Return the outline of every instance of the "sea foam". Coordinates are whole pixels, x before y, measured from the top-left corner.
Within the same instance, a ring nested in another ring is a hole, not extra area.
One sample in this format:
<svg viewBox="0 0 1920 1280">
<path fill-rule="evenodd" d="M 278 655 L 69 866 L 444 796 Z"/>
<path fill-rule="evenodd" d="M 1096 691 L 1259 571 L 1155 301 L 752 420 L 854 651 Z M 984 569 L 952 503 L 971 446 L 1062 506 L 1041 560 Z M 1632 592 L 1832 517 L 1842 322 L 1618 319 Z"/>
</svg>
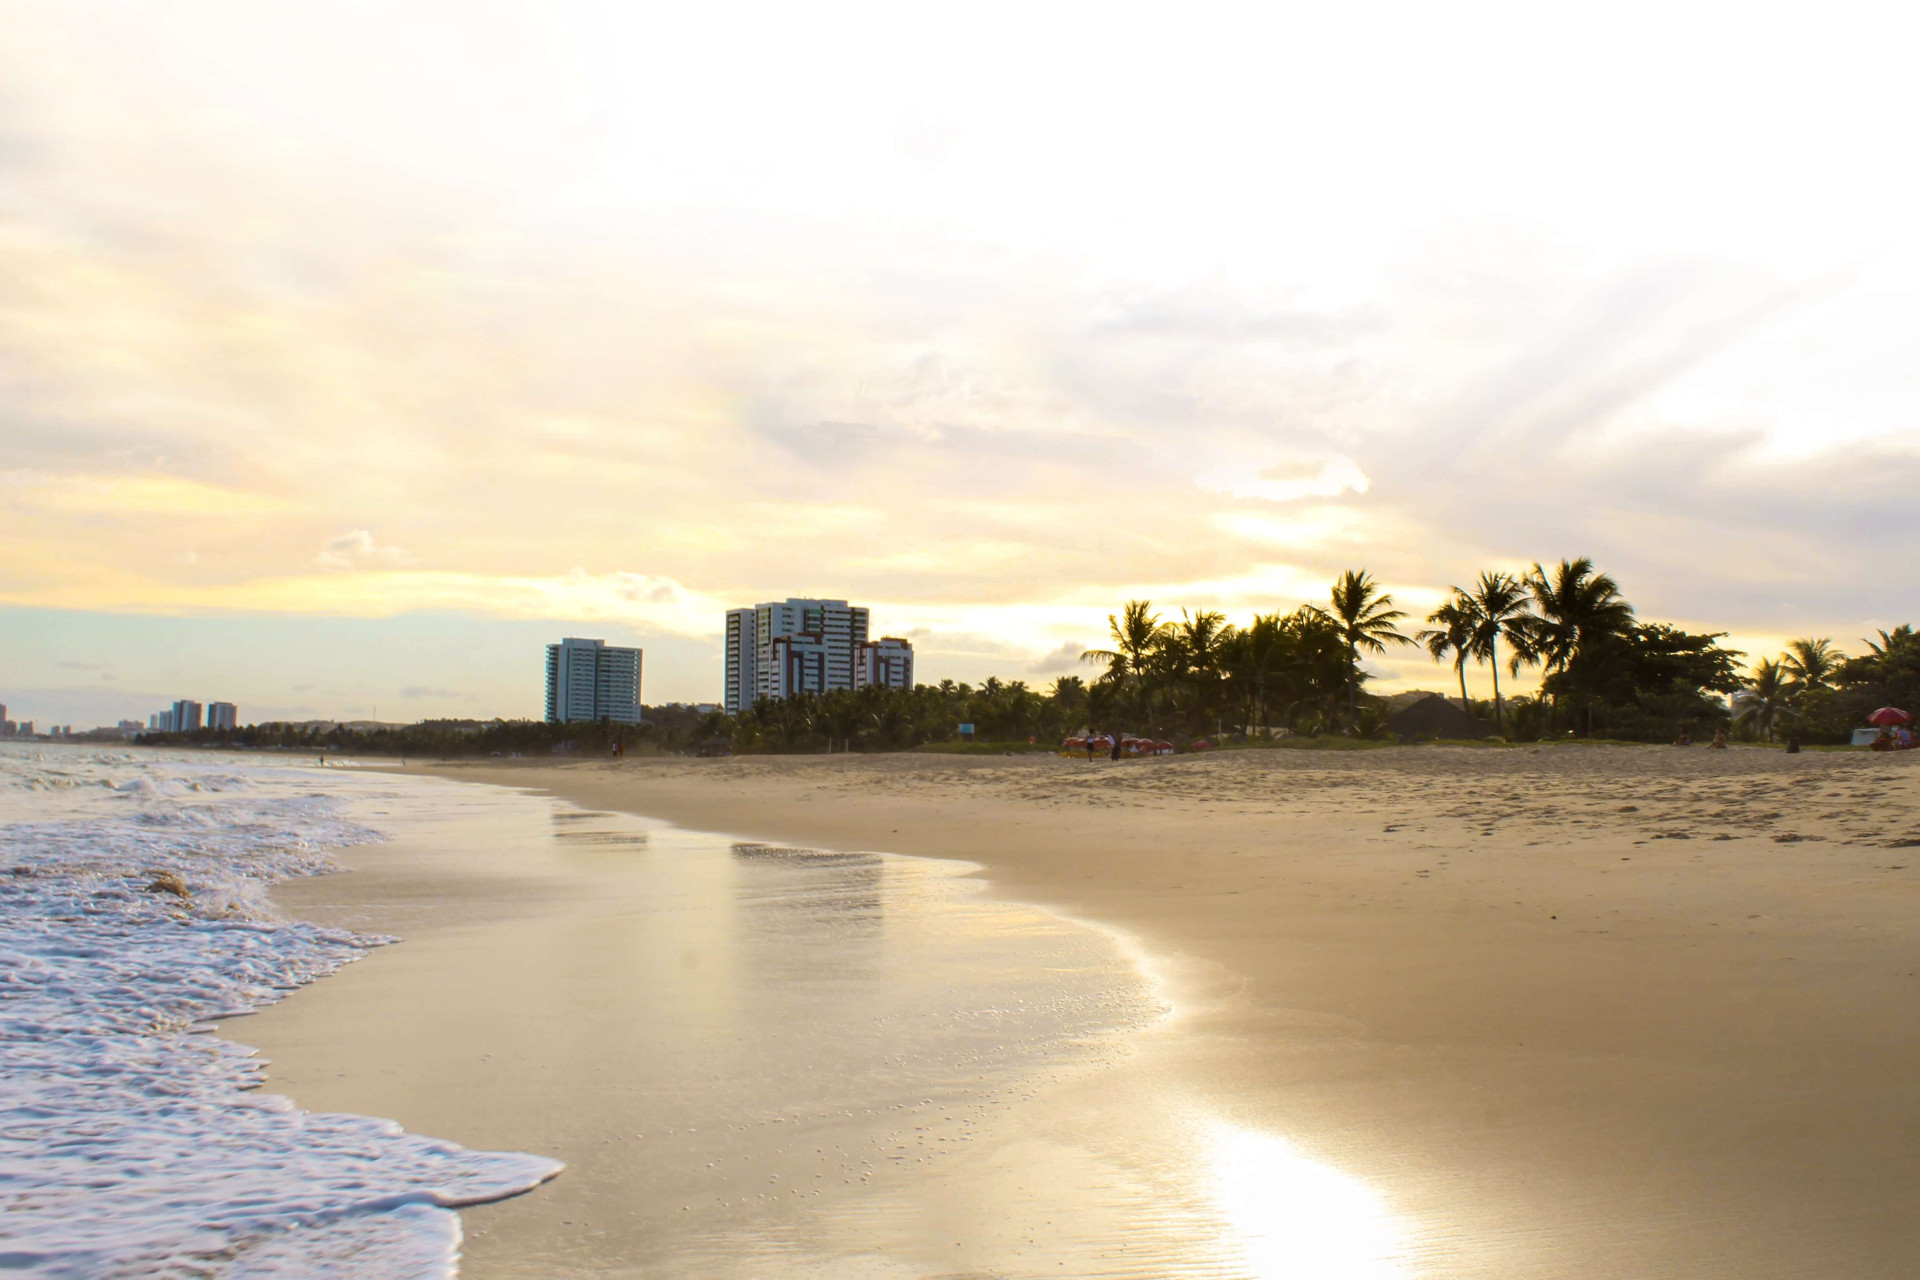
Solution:
<svg viewBox="0 0 1920 1280">
<path fill-rule="evenodd" d="M 12 748 L 0 749 L 0 1270 L 40 1277 L 446 1277 L 458 1270 L 458 1206 L 517 1194 L 556 1174 L 559 1164 L 533 1155 L 477 1152 L 412 1134 L 380 1118 L 309 1113 L 258 1089 L 262 1067 L 247 1049 L 207 1033 L 213 1020 L 246 1013 L 344 965 L 385 940 L 278 918 L 265 893 L 272 881 L 331 870 L 330 850 L 382 838 L 348 816 L 349 783 L 306 771 Z"/>
</svg>

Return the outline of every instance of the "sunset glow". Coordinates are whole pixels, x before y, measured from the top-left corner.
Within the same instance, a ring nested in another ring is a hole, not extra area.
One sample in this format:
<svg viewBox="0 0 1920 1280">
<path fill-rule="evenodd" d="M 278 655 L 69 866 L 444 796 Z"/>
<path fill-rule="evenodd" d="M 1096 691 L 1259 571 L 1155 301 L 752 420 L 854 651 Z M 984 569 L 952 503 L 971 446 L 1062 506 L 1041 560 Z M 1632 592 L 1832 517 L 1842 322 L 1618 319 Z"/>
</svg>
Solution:
<svg viewBox="0 0 1920 1280">
<path fill-rule="evenodd" d="M 1760 24 L 1742 33 L 1664 6 L 1559 15 L 1534 8 L 1210 8 L 1170 29 L 1159 10 L 436 5 L 80 4 L 9 7 L 0 27 L 0 661 L 49 718 L 111 689 L 163 692 L 214 670 L 232 619 L 355 619 L 368 654 L 427 615 L 489 627 L 584 623 L 649 648 L 648 701 L 715 699 L 723 609 L 783 595 L 849 596 L 871 605 L 876 631 L 913 637 L 922 677 L 1052 679 L 1128 597 L 1245 617 L 1321 598 L 1336 571 L 1363 565 L 1420 612 L 1480 570 L 1586 553 L 1615 575 L 1641 612 L 1762 646 L 1808 631 L 1850 640 L 1913 612 L 1905 545 L 1920 480 L 1911 353 L 1920 323 L 1913 184 L 1903 164 L 1910 32 L 1884 31 L 1829 59 L 1822 34 Z M 443 678 L 392 666 L 303 699 L 265 677 L 234 695 L 263 713 L 534 714 L 533 651 Z M 121 645 L 128 615 L 181 619 L 171 647 Z M 1447 685 L 1424 656 L 1393 656 L 1386 684 Z"/>
</svg>

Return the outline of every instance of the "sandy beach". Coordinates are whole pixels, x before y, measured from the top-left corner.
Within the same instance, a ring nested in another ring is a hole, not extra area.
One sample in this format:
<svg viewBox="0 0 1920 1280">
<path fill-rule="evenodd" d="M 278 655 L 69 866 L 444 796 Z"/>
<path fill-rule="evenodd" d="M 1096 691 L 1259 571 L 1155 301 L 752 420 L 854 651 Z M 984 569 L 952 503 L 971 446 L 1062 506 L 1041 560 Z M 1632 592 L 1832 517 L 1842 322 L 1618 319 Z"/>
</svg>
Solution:
<svg viewBox="0 0 1920 1280">
<path fill-rule="evenodd" d="M 583 806 L 766 841 L 972 860 L 996 897 L 1111 926 L 1139 943 L 1177 1012 L 1113 1059 L 1041 1090 L 968 1177 L 983 1206 L 1045 1214 L 1046 1184 L 980 1191 L 1049 1134 L 1049 1150 L 1126 1173 L 1128 1152 L 1098 1150 L 1118 1117 L 1175 1096 L 1265 1135 L 1374 1191 L 1408 1232 L 1409 1273 L 1454 1276 L 1906 1276 L 1920 1242 L 1920 1155 L 1909 1139 L 1920 1120 L 1920 954 L 1920 761 L 1869 754 L 1566 746 L 1501 749 L 1431 747 L 1358 752 L 1271 751 L 1127 762 L 931 755 L 433 764 L 444 778 L 548 791 Z M 416 937 L 437 928 L 463 940 L 458 948 L 392 947 L 253 1020 L 244 1037 L 275 1061 L 268 1083 L 305 1106 L 379 1114 L 471 1145 L 539 1149 L 576 1165 L 538 1195 L 469 1213 L 468 1275 L 514 1274 L 508 1259 L 561 1258 L 553 1274 L 632 1274 L 618 1237 L 583 1243 L 567 1233 L 580 1203 L 620 1199 L 619 1176 L 581 1167 L 577 1151 L 527 1146 L 525 1083 L 466 1070 L 448 1043 L 483 1025 L 494 1040 L 566 1038 L 591 1058 L 616 1034 L 604 1026 L 503 1023 L 497 987 L 449 981 L 445 966 L 504 951 L 527 986 L 580 979 L 543 970 L 528 934 L 592 906 L 592 884 L 517 881 L 509 869 L 355 849 L 354 874 L 282 886 L 287 909 Z M 591 1097 L 537 1103 L 566 1122 L 564 1147 L 599 1143 Z M 1119 1214 L 1078 1228 L 1124 1252 L 1130 1224 Z M 1047 1274 L 1102 1274 L 1069 1248 Z M 903 1274 L 949 1274 L 902 1245 Z M 404 1035 L 409 999 L 430 1003 Z"/>
</svg>

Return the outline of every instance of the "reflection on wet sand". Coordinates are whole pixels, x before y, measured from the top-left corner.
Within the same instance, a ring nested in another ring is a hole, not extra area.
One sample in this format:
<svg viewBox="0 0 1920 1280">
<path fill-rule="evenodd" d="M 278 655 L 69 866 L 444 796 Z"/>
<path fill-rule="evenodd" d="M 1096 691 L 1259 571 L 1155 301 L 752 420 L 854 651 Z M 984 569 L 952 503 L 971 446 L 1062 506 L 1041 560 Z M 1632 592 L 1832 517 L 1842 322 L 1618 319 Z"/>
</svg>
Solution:
<svg viewBox="0 0 1920 1280">
<path fill-rule="evenodd" d="M 1355 1179 L 1305 1157 L 1280 1137 L 1216 1123 L 1211 1136 L 1211 1166 L 1215 1200 L 1249 1276 L 1264 1280 L 1307 1275 L 1323 1280 L 1394 1280 L 1409 1273 L 1399 1257 L 1405 1246 L 1402 1230 L 1379 1195 Z"/>
<path fill-rule="evenodd" d="M 553 824 L 552 839 L 574 847 L 631 848 L 644 847 L 649 839 L 646 829 L 633 830 L 628 824 L 620 823 L 615 815 L 597 811 L 578 810 L 574 811 L 557 811 L 551 815 Z"/>
<path fill-rule="evenodd" d="M 648 1275 L 991 1276 L 1392 1276 L 1399 1235 L 1371 1193 L 1270 1137 L 1209 1116 L 1152 1049 L 1178 1036 L 1150 982 L 1109 934 L 1032 908 L 990 900 L 961 864 L 745 842 L 562 805 L 522 794 L 465 787 L 441 791 L 434 820 L 357 859 L 362 885 L 378 885 L 382 857 L 412 876 L 436 864 L 469 894 L 498 880 L 477 928 L 447 912 L 407 918 L 407 941 L 295 1001 L 313 1024 L 299 1057 L 320 1062 L 290 1089 L 305 1104 L 396 1116 L 411 1127 L 473 1143 L 548 1153 L 568 1162 L 566 1175 L 537 1195 L 471 1212 L 464 1274 L 473 1277 Z"/>
</svg>

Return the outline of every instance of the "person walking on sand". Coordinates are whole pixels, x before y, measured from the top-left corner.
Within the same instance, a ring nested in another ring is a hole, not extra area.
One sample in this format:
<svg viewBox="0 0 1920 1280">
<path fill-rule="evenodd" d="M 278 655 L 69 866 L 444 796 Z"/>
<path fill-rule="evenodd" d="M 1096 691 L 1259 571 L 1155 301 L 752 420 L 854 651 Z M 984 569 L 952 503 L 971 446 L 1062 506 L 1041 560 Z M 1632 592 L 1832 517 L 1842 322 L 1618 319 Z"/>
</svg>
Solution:
<svg viewBox="0 0 1920 1280">
<path fill-rule="evenodd" d="M 1114 762 L 1118 762 L 1121 757 L 1121 736 L 1117 733 L 1109 735 L 1111 744 L 1109 759 Z"/>
</svg>

